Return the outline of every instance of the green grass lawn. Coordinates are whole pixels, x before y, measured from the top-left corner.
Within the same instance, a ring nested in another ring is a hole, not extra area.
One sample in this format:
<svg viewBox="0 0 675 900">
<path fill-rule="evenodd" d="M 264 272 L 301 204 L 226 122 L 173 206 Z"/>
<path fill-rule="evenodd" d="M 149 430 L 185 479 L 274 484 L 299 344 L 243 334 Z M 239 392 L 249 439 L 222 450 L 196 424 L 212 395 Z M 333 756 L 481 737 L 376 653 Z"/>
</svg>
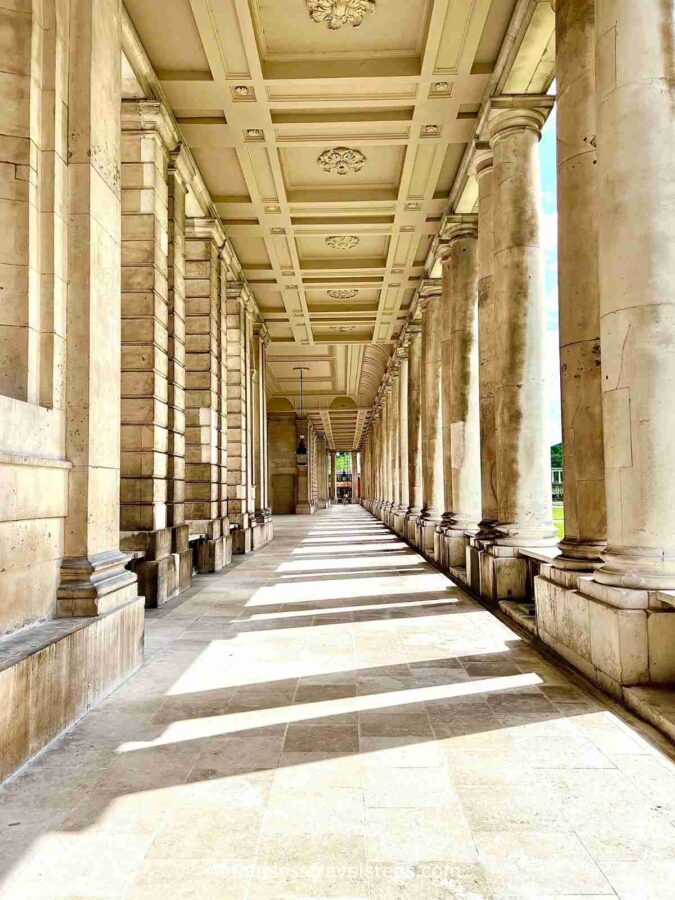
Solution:
<svg viewBox="0 0 675 900">
<path fill-rule="evenodd" d="M 555 503 L 553 506 L 553 518 L 559 539 L 564 538 L 564 509 L 563 504 Z"/>
</svg>

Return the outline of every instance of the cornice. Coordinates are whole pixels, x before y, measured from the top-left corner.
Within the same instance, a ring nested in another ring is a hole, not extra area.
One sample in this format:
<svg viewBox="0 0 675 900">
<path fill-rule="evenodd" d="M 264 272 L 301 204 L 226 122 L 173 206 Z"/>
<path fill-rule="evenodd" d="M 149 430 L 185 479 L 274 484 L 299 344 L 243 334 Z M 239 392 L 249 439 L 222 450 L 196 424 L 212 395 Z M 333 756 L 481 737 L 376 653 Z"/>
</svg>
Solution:
<svg viewBox="0 0 675 900">
<path fill-rule="evenodd" d="M 148 99 L 144 101 L 129 101 L 133 103 L 157 102 L 176 136 L 172 149 L 179 145 L 184 156 L 183 172 L 187 175 L 185 182 L 203 214 L 203 220 L 210 219 L 218 223 L 216 230 L 219 236 L 219 246 L 227 245 L 228 266 L 235 276 L 244 280 L 241 265 L 226 233 L 219 214 L 174 114 L 141 41 L 126 10 L 122 5 L 121 25 L 122 39 L 122 49 L 142 90 Z M 261 318 L 259 307 L 251 292 L 249 303 L 252 307 L 256 320 Z M 195 220 L 189 215 L 186 219 L 186 232 L 189 222 Z"/>
<path fill-rule="evenodd" d="M 185 236 L 189 239 L 196 239 L 211 240 L 219 250 L 225 239 L 222 222 L 218 219 L 210 217 L 197 218 L 195 217 L 188 217 L 185 221 Z"/>
<path fill-rule="evenodd" d="M 179 143 L 180 136 L 174 122 L 165 105 L 157 100 L 139 100 L 123 99 L 121 106 L 121 128 L 123 133 L 157 133 L 166 151 L 173 151 Z"/>
</svg>

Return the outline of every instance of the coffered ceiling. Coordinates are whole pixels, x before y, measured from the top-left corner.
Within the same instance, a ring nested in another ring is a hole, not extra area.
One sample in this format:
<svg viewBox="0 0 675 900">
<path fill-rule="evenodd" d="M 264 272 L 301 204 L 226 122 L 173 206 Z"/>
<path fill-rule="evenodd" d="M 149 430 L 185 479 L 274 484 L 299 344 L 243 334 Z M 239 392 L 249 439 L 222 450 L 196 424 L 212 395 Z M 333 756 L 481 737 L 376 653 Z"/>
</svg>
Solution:
<svg viewBox="0 0 675 900">
<path fill-rule="evenodd" d="M 338 450 L 358 446 L 361 407 L 370 407 L 379 383 L 371 373 L 383 369 L 405 319 L 449 198 L 517 0 L 169 0 L 123 0 L 219 212 L 270 331 L 269 381 L 273 394 L 298 402 L 296 365 L 308 366 L 307 400 L 316 423 Z M 332 402 L 347 397 L 355 408 L 330 410 Z"/>
</svg>

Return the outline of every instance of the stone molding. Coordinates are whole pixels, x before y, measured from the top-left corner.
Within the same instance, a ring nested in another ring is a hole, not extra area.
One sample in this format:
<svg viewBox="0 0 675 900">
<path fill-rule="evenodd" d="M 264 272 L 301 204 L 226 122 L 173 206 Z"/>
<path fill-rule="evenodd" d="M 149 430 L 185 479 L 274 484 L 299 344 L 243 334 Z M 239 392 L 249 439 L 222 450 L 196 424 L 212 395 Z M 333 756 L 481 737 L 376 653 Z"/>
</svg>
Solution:
<svg viewBox="0 0 675 900">
<path fill-rule="evenodd" d="M 185 225 L 185 236 L 187 240 L 198 239 L 210 240 L 220 249 L 225 239 L 223 227 L 219 219 L 205 217 L 203 218 L 186 218 Z"/>
<path fill-rule="evenodd" d="M 173 151 L 180 143 L 180 136 L 171 115 L 164 104 L 155 100 L 135 100 L 123 99 L 121 105 L 121 128 L 123 133 L 145 132 L 158 134 L 165 148 L 169 151 Z"/>
</svg>

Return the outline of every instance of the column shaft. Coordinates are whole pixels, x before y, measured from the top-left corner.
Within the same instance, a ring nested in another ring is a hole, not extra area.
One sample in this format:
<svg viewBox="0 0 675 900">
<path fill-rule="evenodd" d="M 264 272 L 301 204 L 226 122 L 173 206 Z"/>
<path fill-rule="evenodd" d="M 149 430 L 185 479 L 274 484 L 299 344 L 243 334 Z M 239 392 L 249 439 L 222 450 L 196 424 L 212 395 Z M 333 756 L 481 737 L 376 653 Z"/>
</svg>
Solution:
<svg viewBox="0 0 675 900">
<path fill-rule="evenodd" d="M 494 189 L 495 295 L 497 350 L 499 373 L 496 404 L 498 463 L 499 543 L 511 546 L 549 545 L 554 542 L 555 530 L 552 521 L 547 401 L 544 364 L 545 340 L 545 300 L 541 246 L 539 163 L 537 146 L 546 114 L 539 109 L 524 108 L 500 112 L 490 124 L 490 138 L 494 156 Z"/>
<path fill-rule="evenodd" d="M 125 101 L 122 107 L 122 195 L 123 199 L 122 234 L 122 344 L 120 530 L 124 532 L 153 532 L 167 527 L 168 417 L 168 148 L 163 140 L 161 107 L 156 103 Z"/>
<path fill-rule="evenodd" d="M 595 572 L 595 580 L 628 588 L 675 588 L 675 531 L 673 527 L 675 492 L 671 458 L 675 421 L 675 307 L 673 292 L 675 253 L 672 228 L 675 199 L 675 144 L 673 140 L 673 0 L 617 0 L 596 5 L 596 50 L 599 213 L 599 266 L 604 434 L 608 545 L 603 566 Z"/>
<path fill-rule="evenodd" d="M 557 567 L 584 569 L 599 563 L 606 539 L 606 516 L 602 414 L 602 382 L 600 360 L 600 326 L 597 234 L 597 156 L 596 149 L 594 0 L 557 0 L 556 15 L 557 128 L 558 208 L 558 265 L 560 328 L 560 357 L 564 466 L 564 511 L 565 537 L 559 546 L 563 555 L 556 562 Z"/>
<path fill-rule="evenodd" d="M 409 421 L 408 417 L 409 393 L 409 362 L 407 349 L 401 359 L 399 385 L 399 426 L 400 448 L 400 494 L 399 507 L 400 515 L 404 516 L 408 510 L 410 502 L 409 455 Z"/>
<path fill-rule="evenodd" d="M 476 532 L 481 518 L 480 402 L 479 395 L 478 314 L 477 247 L 475 222 L 456 225 L 444 263 L 444 281 L 448 281 L 448 292 L 444 291 L 444 300 L 449 294 L 451 301 L 449 306 L 444 304 L 443 313 L 450 321 L 444 328 L 450 335 L 450 370 L 448 379 L 444 370 L 444 389 L 448 394 L 449 427 L 446 433 L 450 444 L 450 457 L 453 507 L 451 524 L 447 532 L 448 565 L 464 567 L 466 557 L 465 536 Z"/>
<path fill-rule="evenodd" d="M 418 517 L 421 513 L 423 501 L 422 486 L 422 440 L 421 417 L 422 349 L 422 338 L 421 329 L 418 323 L 408 327 L 410 338 L 408 373 L 408 476 L 410 496 L 408 516 L 414 518 Z"/>
<path fill-rule="evenodd" d="M 495 326 L 494 263 L 493 184 L 493 158 L 491 152 L 478 157 L 476 172 L 479 190 L 478 213 L 478 280 L 479 356 L 480 374 L 479 379 L 480 413 L 482 525 L 487 530 L 498 521 L 496 414 L 495 402 L 498 378 L 497 336 Z"/>
<path fill-rule="evenodd" d="M 423 513 L 425 519 L 437 523 L 440 519 L 443 503 L 441 385 L 440 335 L 441 331 L 441 304 L 438 294 L 432 296 L 423 312 L 422 351 L 422 407 L 421 416 L 422 450 Z"/>
</svg>

